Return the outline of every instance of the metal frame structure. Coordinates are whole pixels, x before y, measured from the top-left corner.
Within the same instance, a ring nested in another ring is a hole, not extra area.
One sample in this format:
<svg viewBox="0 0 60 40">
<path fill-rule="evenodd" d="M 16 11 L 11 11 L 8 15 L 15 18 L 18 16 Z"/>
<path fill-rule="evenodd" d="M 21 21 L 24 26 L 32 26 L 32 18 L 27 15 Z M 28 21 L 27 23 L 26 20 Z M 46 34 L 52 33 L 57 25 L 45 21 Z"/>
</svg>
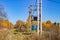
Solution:
<svg viewBox="0 0 60 40">
<path fill-rule="evenodd" d="M 37 19 L 38 23 L 37 34 L 38 35 L 42 35 L 42 0 L 35 0 L 36 2 L 34 6 L 34 11 L 32 8 L 33 5 L 30 5 L 29 10 L 30 17 L 32 17 L 32 11 L 37 12 L 35 13 L 39 15 L 37 17 L 39 18 Z M 31 21 L 32 21 L 32 20 L 31 19 Z M 30 24 L 31 24 L 31 23 L 30 22 Z"/>
</svg>

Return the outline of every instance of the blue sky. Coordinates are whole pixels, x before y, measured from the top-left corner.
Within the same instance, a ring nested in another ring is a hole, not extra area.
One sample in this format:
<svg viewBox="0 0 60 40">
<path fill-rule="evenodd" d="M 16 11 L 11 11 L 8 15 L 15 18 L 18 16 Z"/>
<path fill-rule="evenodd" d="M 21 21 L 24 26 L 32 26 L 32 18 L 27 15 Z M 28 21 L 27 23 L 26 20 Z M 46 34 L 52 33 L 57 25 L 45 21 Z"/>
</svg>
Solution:
<svg viewBox="0 0 60 40">
<path fill-rule="evenodd" d="M 53 22 L 60 22 L 60 0 L 43 0 L 42 11 L 43 12 L 42 15 L 42 20 L 44 21 L 51 20 Z"/>
<path fill-rule="evenodd" d="M 17 20 L 27 21 L 25 20 L 27 20 L 29 8 L 28 9 L 29 5 L 33 4 L 31 5 L 33 5 L 35 0 L 0 0 L 0 4 L 2 4 L 3 5 L 8 16 L 8 18 L 11 22 L 15 24 Z M 44 21 L 51 20 L 53 22 L 60 22 L 60 3 L 57 3 L 46 0 L 43 0 L 42 5 L 43 3 L 42 8 L 42 17 L 43 15 L 42 20 Z M 58 0 L 58 1 L 59 1 L 60 0 Z"/>
</svg>

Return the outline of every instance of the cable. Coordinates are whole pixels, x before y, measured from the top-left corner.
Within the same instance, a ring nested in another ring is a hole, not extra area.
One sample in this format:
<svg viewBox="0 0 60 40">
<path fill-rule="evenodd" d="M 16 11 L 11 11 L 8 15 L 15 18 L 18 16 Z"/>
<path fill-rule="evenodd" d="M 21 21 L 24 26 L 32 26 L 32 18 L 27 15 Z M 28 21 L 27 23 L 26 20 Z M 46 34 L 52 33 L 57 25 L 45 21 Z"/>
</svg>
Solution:
<svg viewBox="0 0 60 40">
<path fill-rule="evenodd" d="M 53 0 L 47 0 L 55 3 L 60 3 L 60 1 L 58 0 L 59 1 Z"/>
</svg>

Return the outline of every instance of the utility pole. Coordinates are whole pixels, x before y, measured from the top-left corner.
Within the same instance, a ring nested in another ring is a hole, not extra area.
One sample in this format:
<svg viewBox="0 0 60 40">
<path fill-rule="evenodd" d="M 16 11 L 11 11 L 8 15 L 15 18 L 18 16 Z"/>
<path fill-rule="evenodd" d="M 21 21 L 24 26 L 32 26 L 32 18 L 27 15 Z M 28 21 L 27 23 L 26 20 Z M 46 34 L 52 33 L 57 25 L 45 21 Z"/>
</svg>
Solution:
<svg viewBox="0 0 60 40">
<path fill-rule="evenodd" d="M 38 36 L 40 34 L 42 37 L 42 0 L 35 0 L 36 2 L 34 7 L 34 11 L 35 13 L 33 15 L 36 13 L 37 14 L 38 14 L 37 18 L 38 18 L 37 22 L 38 22 L 37 34 Z M 29 7 L 30 11 L 29 9 L 30 18 L 32 15 L 32 10 L 32 6 Z M 31 25 L 31 20 L 30 23 Z M 36 16 L 37 15 L 35 15 L 35 16 Z"/>
<path fill-rule="evenodd" d="M 39 36 L 39 33 L 41 37 L 42 35 L 42 0 L 37 0 L 37 7 L 38 19 L 38 29 L 37 32 Z"/>
</svg>

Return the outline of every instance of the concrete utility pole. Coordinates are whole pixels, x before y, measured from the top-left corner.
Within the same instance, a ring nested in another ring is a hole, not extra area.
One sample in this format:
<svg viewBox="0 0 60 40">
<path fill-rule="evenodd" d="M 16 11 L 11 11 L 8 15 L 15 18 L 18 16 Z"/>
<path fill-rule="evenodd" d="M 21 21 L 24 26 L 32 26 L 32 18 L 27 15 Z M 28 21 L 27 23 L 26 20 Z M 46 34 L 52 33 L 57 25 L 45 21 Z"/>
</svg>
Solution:
<svg viewBox="0 0 60 40">
<path fill-rule="evenodd" d="M 41 37 L 42 35 L 42 0 L 37 0 L 37 7 L 38 19 L 38 29 L 37 32 L 39 36 L 39 33 Z"/>
</svg>

